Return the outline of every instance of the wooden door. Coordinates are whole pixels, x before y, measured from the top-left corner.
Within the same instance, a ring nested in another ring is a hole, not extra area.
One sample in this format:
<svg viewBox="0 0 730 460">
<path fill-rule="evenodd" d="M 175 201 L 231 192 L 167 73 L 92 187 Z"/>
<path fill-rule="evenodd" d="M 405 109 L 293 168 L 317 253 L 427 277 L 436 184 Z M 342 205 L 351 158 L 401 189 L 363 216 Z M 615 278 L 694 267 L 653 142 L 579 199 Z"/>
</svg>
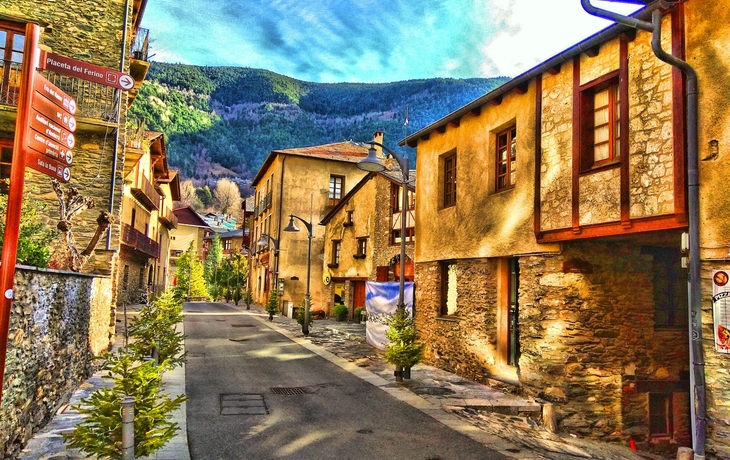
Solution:
<svg viewBox="0 0 730 460">
<path fill-rule="evenodd" d="M 365 281 L 353 281 L 353 300 L 352 311 L 359 307 L 365 307 Z"/>
</svg>

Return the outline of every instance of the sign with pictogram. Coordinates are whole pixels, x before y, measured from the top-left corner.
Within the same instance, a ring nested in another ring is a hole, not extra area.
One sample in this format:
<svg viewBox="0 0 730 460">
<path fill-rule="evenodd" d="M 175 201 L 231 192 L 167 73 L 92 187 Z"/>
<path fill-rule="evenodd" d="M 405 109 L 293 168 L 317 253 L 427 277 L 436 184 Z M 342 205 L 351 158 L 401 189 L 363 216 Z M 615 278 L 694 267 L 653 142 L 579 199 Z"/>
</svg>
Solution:
<svg viewBox="0 0 730 460">
<path fill-rule="evenodd" d="M 75 59 L 65 56 L 45 51 L 41 51 L 40 56 L 39 69 L 52 71 L 60 74 L 74 77 L 127 91 L 133 88 L 135 83 L 135 79 L 128 74 Z"/>
<path fill-rule="evenodd" d="M 47 117 L 54 122 L 59 124 L 70 132 L 75 132 L 76 128 L 76 118 L 64 109 L 54 104 L 51 100 L 36 92 L 33 96 L 32 103 L 32 108 L 41 114 Z"/>
<path fill-rule="evenodd" d="M 59 125 L 55 123 L 34 109 L 31 109 L 30 127 L 34 130 L 57 142 L 58 142 L 71 149 L 75 146 L 75 138 L 73 134 Z"/>
<path fill-rule="evenodd" d="M 28 147 L 37 152 L 41 153 L 70 165 L 72 162 L 73 155 L 71 149 L 67 148 L 59 142 L 57 142 L 31 129 L 32 130 L 28 130 L 28 138 L 26 141 Z"/>
<path fill-rule="evenodd" d="M 44 173 L 65 183 L 69 181 L 71 176 L 71 172 L 67 165 L 63 164 L 35 151 L 28 151 L 26 154 L 26 162 L 27 166 L 37 171 Z"/>
<path fill-rule="evenodd" d="M 37 93 L 47 98 L 59 107 L 72 115 L 76 114 L 77 106 L 75 100 L 61 90 L 40 74 L 36 73 L 33 86 L 34 93 Z"/>
</svg>

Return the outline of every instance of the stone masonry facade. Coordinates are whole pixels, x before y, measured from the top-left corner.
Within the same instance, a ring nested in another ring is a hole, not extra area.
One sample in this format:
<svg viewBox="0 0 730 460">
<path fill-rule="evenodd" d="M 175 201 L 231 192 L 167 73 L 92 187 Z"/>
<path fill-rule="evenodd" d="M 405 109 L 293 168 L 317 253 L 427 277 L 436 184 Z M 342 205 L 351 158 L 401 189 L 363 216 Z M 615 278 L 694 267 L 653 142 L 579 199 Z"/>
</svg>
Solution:
<svg viewBox="0 0 730 460">
<path fill-rule="evenodd" d="M 0 451 L 10 458 L 17 453 L 32 435 L 49 420 L 77 387 L 92 371 L 92 357 L 107 350 L 114 331 L 110 315 L 112 278 L 91 276 L 58 271 L 19 268 L 16 272 L 15 285 L 15 299 L 11 313 L 8 350 L 0 418 L 3 428 L 0 432 Z"/>
<path fill-rule="evenodd" d="M 556 405 L 560 431 L 616 442 L 649 441 L 648 394 L 641 382 L 680 382 L 687 370 L 687 327 L 655 329 L 652 271 L 653 259 L 638 246 L 625 243 L 576 242 L 566 246 L 561 254 L 519 257 L 519 330 L 520 352 L 517 370 L 518 380 L 515 391 Z M 439 262 L 418 263 L 416 267 L 417 298 L 416 317 L 420 340 L 426 344 L 425 358 L 427 362 L 477 381 L 491 383 L 505 374 L 497 357 L 497 259 L 457 260 L 457 310 L 453 317 L 439 317 L 441 281 Z M 676 390 L 673 395 L 674 440 L 681 445 L 689 443 L 688 393 Z M 590 273 L 565 273 L 564 263 L 577 260 L 591 267 Z"/>
</svg>

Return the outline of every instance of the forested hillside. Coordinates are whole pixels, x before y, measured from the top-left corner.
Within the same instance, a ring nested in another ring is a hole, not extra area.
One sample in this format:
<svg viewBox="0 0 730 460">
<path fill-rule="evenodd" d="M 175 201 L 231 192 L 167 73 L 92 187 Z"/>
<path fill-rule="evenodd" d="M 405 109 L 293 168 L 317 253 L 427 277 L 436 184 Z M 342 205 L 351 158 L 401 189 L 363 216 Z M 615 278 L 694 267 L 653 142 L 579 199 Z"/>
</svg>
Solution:
<svg viewBox="0 0 730 460">
<path fill-rule="evenodd" d="M 147 129 L 164 132 L 167 137 L 168 158 L 172 167 L 180 170 L 183 177 L 205 179 L 218 173 L 212 167 L 217 163 L 243 177 L 253 177 L 270 150 L 338 142 L 347 139 L 362 141 L 371 139 L 374 131 L 381 130 L 386 133 L 386 144 L 393 149 L 406 132 L 413 132 L 482 95 L 504 82 L 506 78 L 474 79 L 431 79 L 379 84 L 355 84 L 349 83 L 327 84 L 300 81 L 265 70 L 233 67 L 204 67 L 154 62 L 137 98 L 129 112 L 133 124 L 144 118 Z M 404 127 L 407 106 L 409 110 L 409 125 Z"/>
</svg>

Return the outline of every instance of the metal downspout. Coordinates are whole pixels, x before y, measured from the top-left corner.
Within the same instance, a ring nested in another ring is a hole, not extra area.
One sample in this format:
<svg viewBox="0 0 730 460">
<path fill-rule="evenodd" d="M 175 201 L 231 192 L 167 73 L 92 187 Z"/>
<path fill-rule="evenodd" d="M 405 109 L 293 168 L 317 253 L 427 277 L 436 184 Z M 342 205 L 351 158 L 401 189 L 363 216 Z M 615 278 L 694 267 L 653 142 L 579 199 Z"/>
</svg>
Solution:
<svg viewBox="0 0 730 460">
<path fill-rule="evenodd" d="M 120 89 L 115 90 L 119 96 L 117 111 L 117 127 L 115 135 L 115 140 L 113 150 L 111 172 L 111 182 L 108 211 L 111 216 L 113 216 L 116 181 L 116 174 L 120 136 L 120 127 L 122 107 L 122 98 L 124 94 Z M 125 8 L 124 14 L 123 29 L 120 57 L 120 64 L 119 68 L 120 72 L 124 72 L 126 57 L 127 30 L 129 25 L 129 20 L 130 0 L 125 0 L 124 6 Z M 107 231 L 106 246 L 107 251 L 111 249 L 111 244 L 112 224 Z"/>
<path fill-rule="evenodd" d="M 279 260 L 281 256 L 281 241 L 283 204 L 283 197 L 284 179 L 286 155 L 282 155 L 280 182 L 279 193 L 279 205 L 277 225 L 277 234 L 276 238 L 278 246 L 277 254 L 275 263 L 274 284 L 274 288 L 278 290 L 279 264 Z"/>
<path fill-rule="evenodd" d="M 652 10 L 652 23 L 625 17 L 590 5 L 590 0 L 581 0 L 582 7 L 590 14 L 619 22 L 626 25 L 652 32 L 652 48 L 657 58 L 679 69 L 687 77 L 686 90 L 687 105 L 686 112 L 687 134 L 688 203 L 689 239 L 689 270 L 688 283 L 690 354 L 690 383 L 692 394 L 690 400 L 692 415 L 692 442 L 696 460 L 703 460 L 705 456 L 706 432 L 706 415 L 704 353 L 702 345 L 702 318 L 700 264 L 699 217 L 698 124 L 698 81 L 696 71 L 686 62 L 664 51 L 661 46 L 661 27 L 662 15 L 659 9 Z M 668 8 L 673 6 L 671 2 L 659 0 L 654 8 Z"/>
</svg>

